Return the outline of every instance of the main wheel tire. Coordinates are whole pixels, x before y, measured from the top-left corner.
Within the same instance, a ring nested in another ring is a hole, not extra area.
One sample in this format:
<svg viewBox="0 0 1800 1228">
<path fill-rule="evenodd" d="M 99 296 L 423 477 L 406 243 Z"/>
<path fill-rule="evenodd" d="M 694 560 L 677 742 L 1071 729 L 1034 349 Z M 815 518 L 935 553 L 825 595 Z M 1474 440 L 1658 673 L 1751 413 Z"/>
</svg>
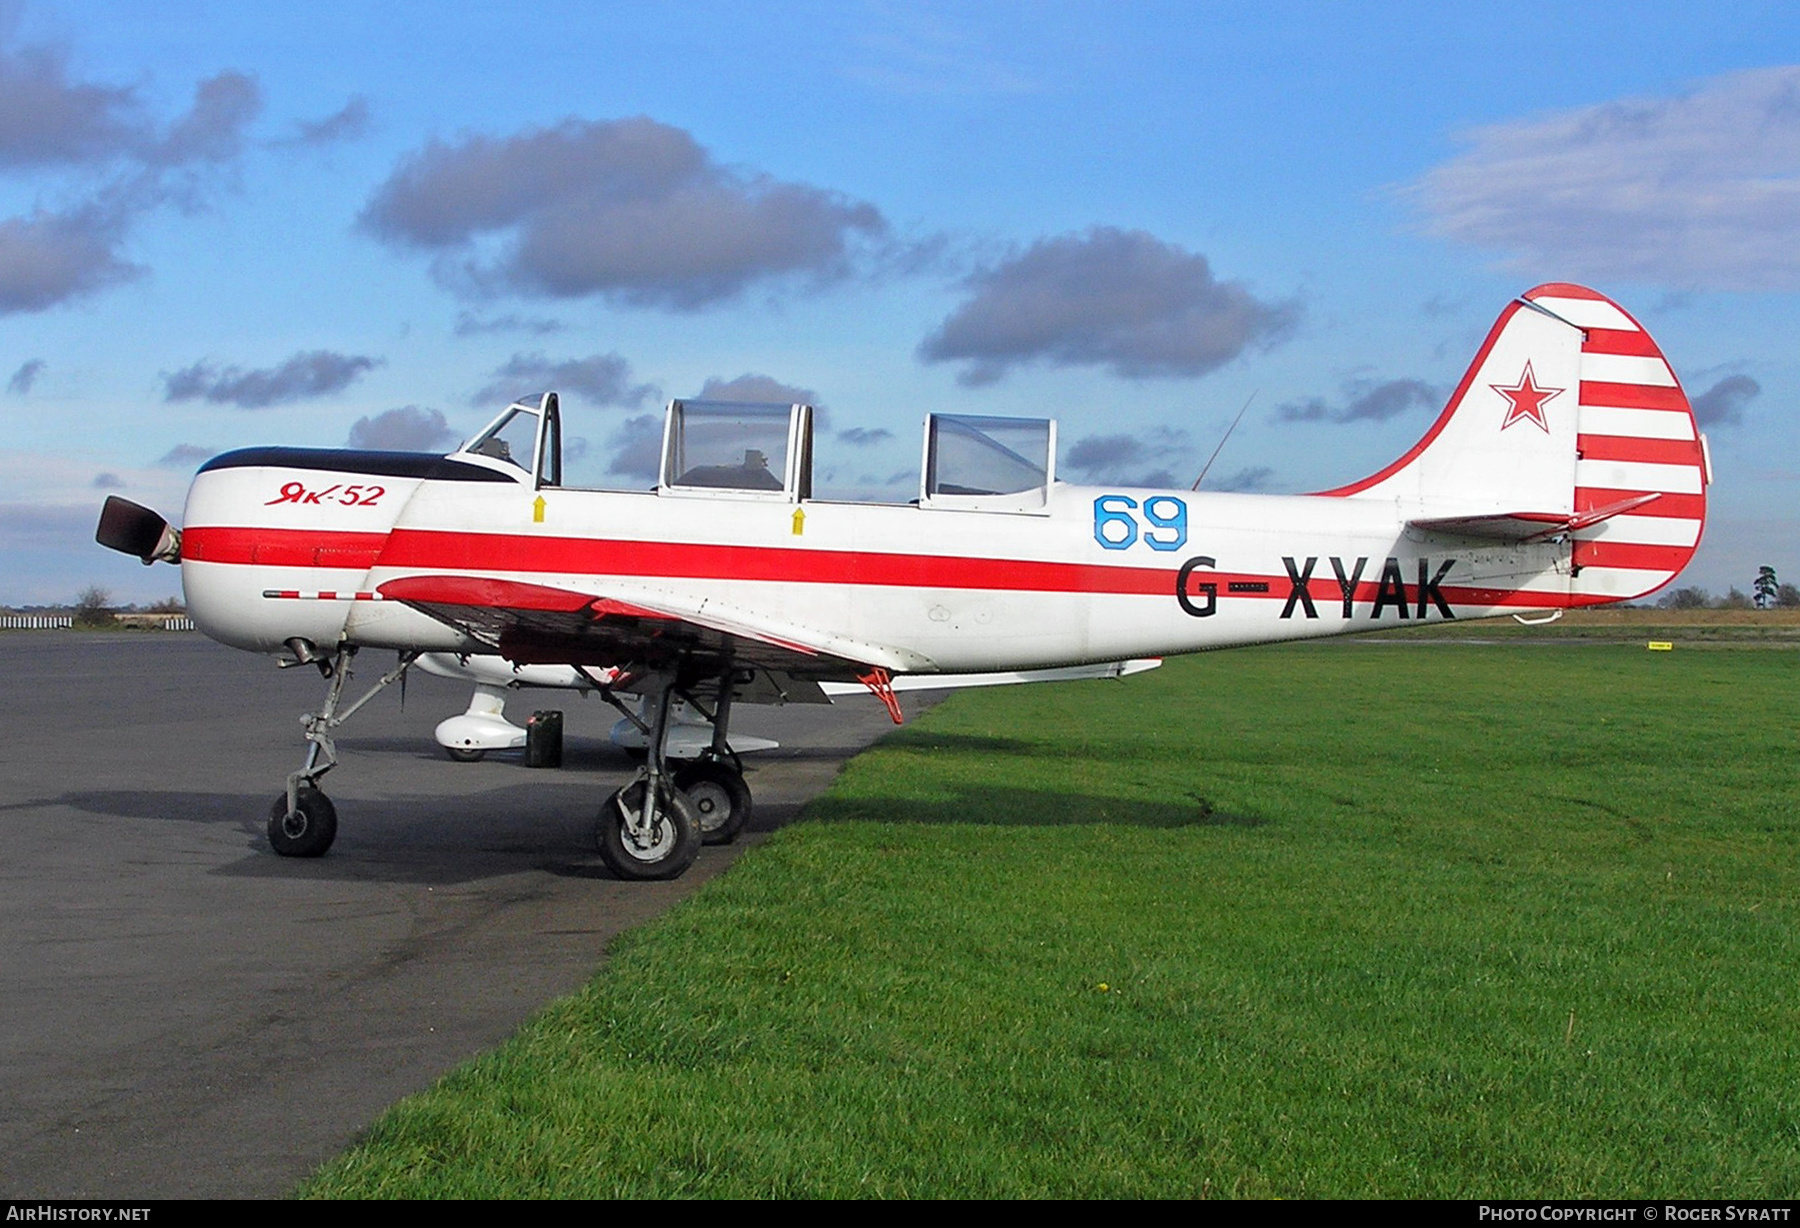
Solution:
<svg viewBox="0 0 1800 1228">
<path fill-rule="evenodd" d="M 678 768 L 675 773 L 676 786 L 687 794 L 698 812 L 703 844 L 722 845 L 733 842 L 748 823 L 752 813 L 752 795 L 741 774 L 724 764 L 714 761 L 697 761 Z"/>
<path fill-rule="evenodd" d="M 446 754 L 454 761 L 461 763 L 470 763 L 479 761 L 484 758 L 487 750 L 480 748 L 445 747 Z"/>
<path fill-rule="evenodd" d="M 646 782 L 637 780 L 612 794 L 600 810 L 597 839 L 602 859 L 619 878 L 637 881 L 674 879 L 686 871 L 697 857 L 701 844 L 700 819 L 691 801 L 678 789 L 665 782 L 659 790 L 659 800 L 649 840 L 640 842 L 632 835 L 626 814 L 636 815 L 641 810 Z"/>
<path fill-rule="evenodd" d="M 337 831 L 337 819 L 334 804 L 316 787 L 307 786 L 298 789 L 295 812 L 289 814 L 286 792 L 277 797 L 271 807 L 267 831 L 269 841 L 275 852 L 285 857 L 321 857 L 333 844 Z"/>
</svg>

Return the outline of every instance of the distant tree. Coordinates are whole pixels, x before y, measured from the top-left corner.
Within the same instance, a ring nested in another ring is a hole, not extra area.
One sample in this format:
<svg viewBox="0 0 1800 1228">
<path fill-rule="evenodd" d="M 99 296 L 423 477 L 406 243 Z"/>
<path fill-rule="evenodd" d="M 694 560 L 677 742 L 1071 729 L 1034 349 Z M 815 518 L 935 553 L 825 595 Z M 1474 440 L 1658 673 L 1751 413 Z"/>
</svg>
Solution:
<svg viewBox="0 0 1800 1228">
<path fill-rule="evenodd" d="M 1753 586 L 1755 605 L 1760 609 L 1767 609 L 1775 603 L 1780 586 L 1777 577 L 1775 568 L 1765 565 L 1760 567 Z"/>
<path fill-rule="evenodd" d="M 77 597 L 74 605 L 73 621 L 75 626 L 91 628 L 109 625 L 113 622 L 111 608 L 111 595 L 108 590 L 97 586 L 90 586 Z"/>
<path fill-rule="evenodd" d="M 148 607 L 148 612 L 163 614 L 185 614 L 185 606 L 179 598 L 170 597 L 154 603 Z"/>
<path fill-rule="evenodd" d="M 1687 610 L 1707 608 L 1710 603 L 1710 596 L 1704 588 L 1688 586 L 1673 590 L 1663 595 L 1657 602 L 1658 608 L 1665 609 Z"/>
<path fill-rule="evenodd" d="M 1753 608 L 1751 598 L 1742 591 L 1732 586 L 1725 597 L 1718 599 L 1714 608 L 1738 610 L 1749 609 Z"/>
<path fill-rule="evenodd" d="M 1791 583 L 1782 583 L 1777 591 L 1776 605 L 1783 608 L 1791 608 L 1800 607 L 1800 588 Z"/>
</svg>

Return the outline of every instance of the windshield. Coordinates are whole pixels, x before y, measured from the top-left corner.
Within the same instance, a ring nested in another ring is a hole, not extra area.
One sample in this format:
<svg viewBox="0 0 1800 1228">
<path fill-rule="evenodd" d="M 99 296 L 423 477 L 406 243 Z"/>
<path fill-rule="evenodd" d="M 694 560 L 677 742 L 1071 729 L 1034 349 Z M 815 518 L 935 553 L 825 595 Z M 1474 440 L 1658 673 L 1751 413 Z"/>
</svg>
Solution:
<svg viewBox="0 0 1800 1228">
<path fill-rule="evenodd" d="M 463 449 L 468 453 L 485 456 L 511 463 L 527 473 L 531 470 L 539 420 L 536 412 L 516 404 L 508 412 Z"/>
</svg>

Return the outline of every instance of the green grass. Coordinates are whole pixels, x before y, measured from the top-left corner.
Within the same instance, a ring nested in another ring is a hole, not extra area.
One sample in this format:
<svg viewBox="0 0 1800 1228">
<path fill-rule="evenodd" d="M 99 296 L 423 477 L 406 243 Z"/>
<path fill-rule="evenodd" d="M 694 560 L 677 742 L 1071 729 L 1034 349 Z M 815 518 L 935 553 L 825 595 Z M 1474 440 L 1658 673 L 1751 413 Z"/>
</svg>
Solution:
<svg viewBox="0 0 1800 1228">
<path fill-rule="evenodd" d="M 1552 623 L 1521 624 L 1509 616 L 1471 620 L 1444 620 L 1374 632 L 1371 639 L 1455 640 L 1468 642 L 1521 641 L 1579 641 L 1643 646 L 1647 640 L 1662 640 L 1690 646 L 1793 648 L 1800 645 L 1800 610 L 1785 608 L 1765 610 L 1667 610 L 1652 608 L 1604 607 L 1570 611 Z"/>
<path fill-rule="evenodd" d="M 306 1196 L 1103 1196 L 1794 1197 L 1800 1190 L 1799 758 L 1800 654 L 1599 647 L 1336 644 L 1209 655 L 1122 682 L 960 694 L 856 760 L 809 813 L 669 916 L 623 940 L 587 990 L 553 1006 L 509 1044 L 389 1112 L 360 1145 L 301 1187 Z"/>
</svg>

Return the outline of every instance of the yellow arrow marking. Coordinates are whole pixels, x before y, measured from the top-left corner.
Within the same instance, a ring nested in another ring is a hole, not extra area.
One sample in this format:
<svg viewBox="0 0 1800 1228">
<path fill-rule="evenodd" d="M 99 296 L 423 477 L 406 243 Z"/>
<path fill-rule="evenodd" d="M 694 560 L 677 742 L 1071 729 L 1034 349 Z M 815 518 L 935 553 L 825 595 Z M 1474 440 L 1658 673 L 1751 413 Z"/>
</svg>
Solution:
<svg viewBox="0 0 1800 1228">
<path fill-rule="evenodd" d="M 546 500 L 540 495 L 534 500 L 533 507 L 533 516 L 532 518 L 534 523 L 543 523 L 545 516 Z"/>
<path fill-rule="evenodd" d="M 792 517 L 792 534 L 796 536 L 803 535 L 804 530 L 805 514 L 804 509 L 796 509 Z"/>
</svg>

